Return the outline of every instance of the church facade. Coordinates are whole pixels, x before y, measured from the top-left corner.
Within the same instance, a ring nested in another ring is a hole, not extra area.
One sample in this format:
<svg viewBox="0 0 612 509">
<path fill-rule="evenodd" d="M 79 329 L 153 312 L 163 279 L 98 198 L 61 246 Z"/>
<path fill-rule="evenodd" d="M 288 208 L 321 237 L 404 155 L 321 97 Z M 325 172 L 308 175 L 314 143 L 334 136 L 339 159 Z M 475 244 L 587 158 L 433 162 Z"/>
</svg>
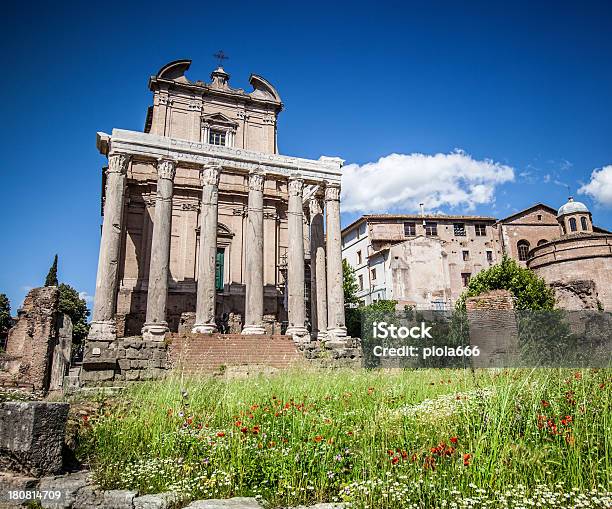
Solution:
<svg viewBox="0 0 612 509">
<path fill-rule="evenodd" d="M 304 342 L 312 337 L 342 339 L 345 335 L 340 236 L 340 180 L 343 161 L 336 157 L 320 157 L 317 161 L 278 154 L 277 119 L 284 106 L 277 91 L 265 78 L 255 75 L 250 76 L 251 92 L 229 87 L 229 76 L 220 66 L 211 75 L 211 82 L 191 81 L 184 75 L 192 62 L 182 59 L 168 64 L 148 80 L 154 101 L 148 111 L 144 132 L 113 129 L 111 134 L 97 133 L 97 147 L 108 159 L 108 167 L 104 169 L 103 222 L 90 343 L 111 341 L 118 337 L 142 335 L 146 340 L 163 339 L 167 332 L 187 327 L 194 333 L 213 333 L 220 329 L 247 334 L 286 334 Z"/>
</svg>

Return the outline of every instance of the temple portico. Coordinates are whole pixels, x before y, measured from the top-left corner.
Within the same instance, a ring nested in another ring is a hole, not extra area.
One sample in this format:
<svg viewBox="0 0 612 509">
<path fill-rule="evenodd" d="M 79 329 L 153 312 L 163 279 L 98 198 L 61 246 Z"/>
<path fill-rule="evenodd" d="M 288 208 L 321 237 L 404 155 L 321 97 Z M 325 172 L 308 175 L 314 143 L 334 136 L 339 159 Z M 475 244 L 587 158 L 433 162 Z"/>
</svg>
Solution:
<svg viewBox="0 0 612 509">
<path fill-rule="evenodd" d="M 191 331 L 201 333 L 216 332 L 216 307 L 215 262 L 217 253 L 219 184 L 224 173 L 242 177 L 248 190 L 244 238 L 244 267 L 245 289 L 243 334 L 264 334 L 264 188 L 267 181 L 274 188 L 281 186 L 287 190 L 287 227 L 286 270 L 287 334 L 301 341 L 310 339 L 306 319 L 304 221 L 311 222 L 306 230 L 310 237 L 312 286 L 317 288 L 312 293 L 311 330 L 323 337 L 344 335 L 339 226 L 339 180 L 342 161 L 336 158 L 322 158 L 318 161 L 263 154 L 237 149 L 211 147 L 130 131 L 114 130 L 111 136 L 98 133 L 98 147 L 108 158 L 102 246 L 100 253 L 97 292 L 90 340 L 112 340 L 116 335 L 114 300 L 121 284 L 117 272 L 120 246 L 125 243 L 120 211 L 125 207 L 125 180 L 141 166 L 156 168 L 156 183 L 146 300 L 146 318 L 141 332 L 146 339 L 162 339 L 169 329 L 166 314 L 170 262 L 175 176 L 182 174 L 184 183 L 197 183 L 200 197 L 198 202 L 200 235 L 197 269 L 195 322 Z M 323 231 L 323 216 L 327 212 L 327 239 Z M 304 187 L 316 191 L 304 200 Z M 328 269 L 326 273 L 326 248 Z"/>
<path fill-rule="evenodd" d="M 109 160 L 103 174 L 103 223 L 92 324 L 85 351 L 85 365 L 107 372 L 116 360 L 112 352 L 118 339 L 140 338 L 149 345 L 163 342 L 169 332 L 204 334 L 288 335 L 299 345 L 315 339 L 340 342 L 345 336 L 340 227 L 340 184 L 343 159 L 323 156 L 315 160 L 278 154 L 277 117 L 284 107 L 275 88 L 261 76 L 251 75 L 252 93 L 229 87 L 229 76 L 221 67 L 212 72 L 210 83 L 188 81 L 185 75 L 191 61 L 181 60 L 166 65 L 148 81 L 153 97 L 143 132 L 114 129 L 111 134 L 97 133 L 97 150 Z"/>
</svg>

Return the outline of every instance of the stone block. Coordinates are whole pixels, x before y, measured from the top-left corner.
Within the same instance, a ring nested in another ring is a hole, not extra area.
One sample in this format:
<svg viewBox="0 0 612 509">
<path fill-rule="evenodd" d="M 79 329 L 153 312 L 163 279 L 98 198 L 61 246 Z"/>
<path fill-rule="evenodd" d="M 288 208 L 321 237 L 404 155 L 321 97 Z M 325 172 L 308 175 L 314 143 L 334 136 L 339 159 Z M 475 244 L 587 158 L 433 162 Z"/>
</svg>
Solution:
<svg viewBox="0 0 612 509">
<path fill-rule="evenodd" d="M 106 341 L 92 341 L 88 340 L 85 345 L 83 357 L 83 365 L 89 367 L 94 367 L 102 368 L 115 365 L 117 356 L 117 350 L 114 344 Z"/>
<path fill-rule="evenodd" d="M 109 509 L 133 509 L 133 503 L 138 492 L 125 490 L 112 490 L 104 491 L 95 486 L 87 486 L 77 491 L 73 509 L 88 509 L 92 508 Z"/>
<path fill-rule="evenodd" d="M 140 379 L 140 370 L 130 370 L 125 372 L 125 377 L 126 381 L 135 381 Z"/>
<path fill-rule="evenodd" d="M 0 473 L 0 508 L 22 506 L 28 500 L 11 499 L 11 492 L 32 492 L 38 489 L 39 480 L 36 478 L 24 476 L 18 474 L 6 473 Z"/>
<path fill-rule="evenodd" d="M 62 452 L 69 405 L 65 403 L 35 402 L 8 402 L 0 404 L 0 468 L 15 470 L 24 473 L 38 477 L 42 475 L 59 473 L 62 468 Z"/>
<path fill-rule="evenodd" d="M 131 363 L 132 361 L 129 359 L 119 359 L 118 361 L 118 365 L 121 371 L 124 371 L 130 369 Z"/>
<path fill-rule="evenodd" d="M 130 369 L 143 369 L 148 367 L 148 362 L 147 360 L 143 360 L 137 359 L 139 360 L 130 360 Z"/>
<path fill-rule="evenodd" d="M 86 487 L 90 481 L 89 472 L 78 472 L 63 476 L 51 477 L 47 477 L 40 480 L 39 489 L 42 492 L 60 492 L 60 497 L 51 501 L 49 498 L 39 501 L 44 509 L 70 509 L 74 504 L 76 500 L 78 491 Z"/>
<path fill-rule="evenodd" d="M 128 348 L 139 350 L 143 347 L 144 342 L 142 339 L 138 338 L 128 338 L 123 340 L 123 347 L 127 349 Z"/>
<path fill-rule="evenodd" d="M 139 350 L 131 347 L 127 348 L 126 349 L 126 358 L 129 359 L 138 359 L 139 357 Z"/>
<path fill-rule="evenodd" d="M 172 492 L 162 493 L 142 496 L 134 498 L 134 509 L 168 509 L 179 503 L 180 499 L 179 494 Z"/>
<path fill-rule="evenodd" d="M 83 369 L 80 376 L 81 381 L 86 382 L 94 382 L 109 381 L 114 379 L 115 373 L 114 369 L 94 370 L 87 370 Z"/>
<path fill-rule="evenodd" d="M 195 501 L 189 504 L 185 509 L 262 509 L 263 506 L 254 498 L 250 497 L 235 497 L 228 499 L 214 499 Z"/>
<path fill-rule="evenodd" d="M 162 364 L 163 364 L 161 360 L 157 359 L 149 359 L 147 362 L 147 367 L 150 368 L 159 368 L 163 367 Z"/>
</svg>

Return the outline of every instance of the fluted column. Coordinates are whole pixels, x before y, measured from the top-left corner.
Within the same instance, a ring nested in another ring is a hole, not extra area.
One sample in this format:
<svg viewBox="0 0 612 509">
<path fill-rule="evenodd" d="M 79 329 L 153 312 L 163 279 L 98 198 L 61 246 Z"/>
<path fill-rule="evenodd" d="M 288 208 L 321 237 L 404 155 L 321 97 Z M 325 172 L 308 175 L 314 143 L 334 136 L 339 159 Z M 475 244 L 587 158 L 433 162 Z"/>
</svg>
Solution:
<svg viewBox="0 0 612 509">
<path fill-rule="evenodd" d="M 328 183 L 325 190 L 326 220 L 327 237 L 326 241 L 327 255 L 327 284 L 328 306 L 328 333 L 329 339 L 346 337 L 345 314 L 344 305 L 341 242 L 340 201 L 340 185 L 336 183 Z"/>
<path fill-rule="evenodd" d="M 218 207 L 218 189 L 221 170 L 221 165 L 211 164 L 204 167 L 201 174 L 202 194 L 200 217 L 200 238 L 198 272 L 196 316 L 195 324 L 191 332 L 198 333 L 212 333 L 216 331 L 215 317 L 216 303 L 216 265 L 217 243 Z"/>
<path fill-rule="evenodd" d="M 166 304 L 167 300 L 171 234 L 173 184 L 176 168 L 175 162 L 170 160 L 161 160 L 157 166 L 158 175 L 151 249 L 151 256 L 147 297 L 146 321 L 142 330 L 143 338 L 150 340 L 162 340 L 168 330 L 166 319 Z"/>
<path fill-rule="evenodd" d="M 116 336 L 115 314 L 122 225 L 124 199 L 126 183 L 126 177 L 129 160 L 129 156 L 122 154 L 109 155 L 109 164 L 106 173 L 106 180 L 103 224 L 99 255 L 92 321 L 88 337 L 89 340 L 113 340 Z"/>
<path fill-rule="evenodd" d="M 264 287 L 263 272 L 263 192 L 265 177 L 262 172 L 252 171 L 249 175 L 248 211 L 245 236 L 245 257 L 246 261 L 245 280 L 246 284 L 245 307 L 245 325 L 241 334 L 263 334 L 265 330 L 263 324 Z"/>
<path fill-rule="evenodd" d="M 312 334 L 318 339 L 324 339 L 327 334 L 327 307 L 326 260 L 324 231 L 323 204 L 321 199 L 316 196 L 312 196 L 309 201 L 310 223 L 310 248 L 311 270 L 311 291 L 310 296 L 311 312 Z"/>
<path fill-rule="evenodd" d="M 287 258 L 288 326 L 286 334 L 291 336 L 300 341 L 308 340 L 308 331 L 305 325 L 304 265 L 304 228 L 303 205 L 303 180 L 298 177 L 290 177 L 288 185 L 289 190 L 288 209 L 288 245 Z"/>
</svg>

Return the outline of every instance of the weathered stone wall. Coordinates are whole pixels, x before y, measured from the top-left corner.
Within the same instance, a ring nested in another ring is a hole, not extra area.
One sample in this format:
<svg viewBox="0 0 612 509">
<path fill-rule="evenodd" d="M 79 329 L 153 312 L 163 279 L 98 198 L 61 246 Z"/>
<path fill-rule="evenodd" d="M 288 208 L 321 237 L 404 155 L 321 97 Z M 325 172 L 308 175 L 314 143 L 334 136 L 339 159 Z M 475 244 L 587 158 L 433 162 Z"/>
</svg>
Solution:
<svg viewBox="0 0 612 509">
<path fill-rule="evenodd" d="M 158 341 L 147 341 L 139 337 L 120 338 L 109 344 L 107 349 L 103 349 L 91 344 L 86 345 L 83 366 L 80 377 L 81 385 L 94 385 L 130 381 L 143 381 L 163 378 L 171 367 L 169 361 L 167 343 Z"/>
<path fill-rule="evenodd" d="M 28 386 L 35 390 L 45 391 L 49 388 L 53 351 L 58 341 L 59 321 L 58 305 L 59 301 L 59 291 L 57 287 L 44 287 L 32 289 L 28 294 L 25 299 L 16 324 L 9 332 L 6 351 L 6 358 L 3 364 L 4 368 L 0 373 L 0 383 Z"/>
<path fill-rule="evenodd" d="M 563 309 L 574 310 L 598 310 L 602 305 L 598 298 L 597 288 L 594 280 L 575 280 L 573 281 L 555 281 L 550 284 L 554 292 L 555 296 L 556 306 Z"/>
<path fill-rule="evenodd" d="M 470 344 L 479 347 L 480 355 L 472 358 L 473 367 L 495 367 L 510 366 L 517 358 L 519 351 L 518 329 L 514 309 L 514 298 L 510 291 L 504 290 L 494 290 L 466 300 L 466 307 L 469 326 Z"/>
</svg>

